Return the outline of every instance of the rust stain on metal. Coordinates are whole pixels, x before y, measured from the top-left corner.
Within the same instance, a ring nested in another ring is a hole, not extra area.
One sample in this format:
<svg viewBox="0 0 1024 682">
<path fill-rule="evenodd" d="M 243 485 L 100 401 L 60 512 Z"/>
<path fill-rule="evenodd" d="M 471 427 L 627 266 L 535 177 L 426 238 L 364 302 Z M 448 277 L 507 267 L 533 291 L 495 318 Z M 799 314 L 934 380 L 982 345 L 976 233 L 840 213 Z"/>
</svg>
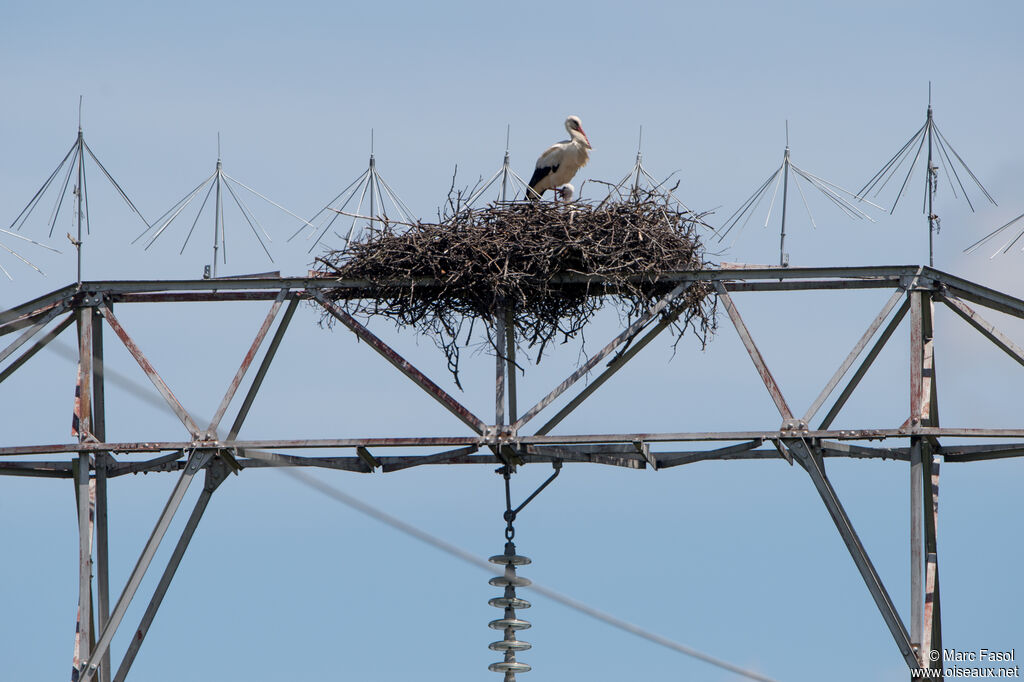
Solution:
<svg viewBox="0 0 1024 682">
<path fill-rule="evenodd" d="M 388 345 L 359 322 L 328 300 L 319 292 L 314 292 L 314 297 L 321 306 L 404 374 L 467 425 L 478 433 L 483 434 L 487 428 L 487 424 L 476 416 L 426 376 Z"/>
<path fill-rule="evenodd" d="M 199 438 L 199 429 L 185 409 L 173 394 L 170 389 L 132 339 L 123 328 L 108 306 L 102 304 L 101 308 L 104 317 L 108 323 L 157 389 L 194 438 Z"/>
<path fill-rule="evenodd" d="M 756 369 L 767 389 L 783 419 L 792 419 L 793 416 L 779 388 L 749 332 L 725 287 L 721 282 L 715 282 L 715 286 L 720 298 L 725 306 L 728 314 L 754 364 Z"/>
</svg>

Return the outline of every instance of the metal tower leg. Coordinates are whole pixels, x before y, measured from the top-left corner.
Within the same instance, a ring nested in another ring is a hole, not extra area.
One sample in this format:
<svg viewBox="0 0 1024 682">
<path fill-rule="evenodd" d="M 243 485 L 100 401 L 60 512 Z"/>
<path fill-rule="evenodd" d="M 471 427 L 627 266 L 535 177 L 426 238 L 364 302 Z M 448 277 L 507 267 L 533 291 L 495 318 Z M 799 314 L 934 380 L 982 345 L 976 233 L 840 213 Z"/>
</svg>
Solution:
<svg viewBox="0 0 1024 682">
<path fill-rule="evenodd" d="M 818 447 L 801 438 L 783 440 L 786 446 L 809 474 L 815 486 L 846 545 L 901 653 L 910 668 L 917 668 L 918 664 L 915 652 L 906 629 L 894 605 L 864 548 L 825 473 L 821 453 Z"/>
<path fill-rule="evenodd" d="M 107 453 L 100 452 L 95 454 L 96 506 L 96 545 L 95 550 L 97 593 L 97 627 L 100 632 L 106 627 L 109 617 L 109 577 L 107 468 L 110 458 Z M 105 394 L 102 325 L 102 317 L 97 309 L 92 308 L 92 432 L 100 442 L 106 442 L 105 421 Z M 100 669 L 100 682 L 110 682 L 111 678 L 109 649 L 102 657 Z"/>
<path fill-rule="evenodd" d="M 78 457 L 76 473 L 76 487 L 79 533 L 79 643 L 80 661 L 90 658 L 92 640 L 94 636 L 92 618 L 92 525 L 90 517 L 90 494 L 89 489 L 91 464 L 89 452 L 81 452 Z M 86 441 L 91 435 L 91 397 L 93 346 L 92 331 L 92 312 L 90 308 L 79 308 L 77 312 L 79 351 L 78 421 L 77 428 L 79 441 Z"/>
<path fill-rule="evenodd" d="M 939 456 L 933 453 L 939 446 L 935 439 L 913 438 L 911 445 L 911 610 L 912 640 L 918 648 L 919 665 L 923 668 L 942 668 L 941 660 L 932 662 L 929 655 L 932 650 L 941 650 L 941 624 L 938 605 L 938 569 L 936 528 Z M 911 291 L 911 425 L 938 427 L 939 423 L 933 339 L 934 304 L 930 291 Z"/>
<path fill-rule="evenodd" d="M 91 654 L 80 672 L 80 682 L 89 682 L 95 673 L 101 657 L 107 650 L 115 633 L 151 562 L 163 537 L 195 474 L 207 464 L 213 454 L 213 450 L 194 450 L 187 461 L 185 468 L 164 508 L 114 609 L 109 621 L 97 641 L 95 649 Z"/>
</svg>

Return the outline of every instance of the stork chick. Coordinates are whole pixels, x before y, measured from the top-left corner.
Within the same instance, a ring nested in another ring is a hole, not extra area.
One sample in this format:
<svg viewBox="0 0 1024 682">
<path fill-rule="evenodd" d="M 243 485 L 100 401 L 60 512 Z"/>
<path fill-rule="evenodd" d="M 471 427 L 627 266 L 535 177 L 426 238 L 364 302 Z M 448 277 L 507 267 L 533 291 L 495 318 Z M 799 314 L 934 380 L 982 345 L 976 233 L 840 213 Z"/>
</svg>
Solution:
<svg viewBox="0 0 1024 682">
<path fill-rule="evenodd" d="M 554 191 L 556 199 L 566 203 L 571 202 L 574 198 L 575 192 L 574 185 L 567 183 L 560 187 L 554 188 Z"/>
</svg>

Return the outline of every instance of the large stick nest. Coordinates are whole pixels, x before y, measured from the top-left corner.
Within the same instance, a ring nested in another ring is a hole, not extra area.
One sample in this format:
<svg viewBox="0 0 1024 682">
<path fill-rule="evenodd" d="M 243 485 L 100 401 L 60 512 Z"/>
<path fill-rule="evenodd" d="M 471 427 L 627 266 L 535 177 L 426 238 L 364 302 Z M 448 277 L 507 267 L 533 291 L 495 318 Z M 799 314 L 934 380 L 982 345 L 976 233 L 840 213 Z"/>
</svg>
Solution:
<svg viewBox="0 0 1024 682">
<path fill-rule="evenodd" d="M 489 343 L 504 357 L 506 344 L 496 333 L 498 325 L 514 326 L 517 346 L 535 354 L 538 362 L 549 342 L 575 339 L 599 310 L 610 302 L 628 325 L 643 315 L 676 285 L 659 277 L 669 272 L 705 269 L 704 250 L 697 232 L 702 217 L 681 209 L 662 194 L 640 190 L 626 200 L 595 205 L 582 202 L 566 204 L 545 201 L 504 203 L 471 210 L 460 208 L 458 194 L 449 199 L 448 214 L 437 223 L 400 224 L 392 222 L 364 231 L 362 237 L 316 258 L 316 269 L 324 277 L 364 280 L 371 285 L 357 297 L 340 289 L 331 293 L 349 313 L 364 316 L 383 316 L 404 327 L 412 327 L 433 340 L 444 353 L 457 385 L 460 348 L 469 345 L 475 323 L 484 325 Z M 689 327 L 704 346 L 715 325 L 716 298 L 708 282 L 696 282 L 661 311 L 661 318 L 670 320 L 678 339 Z"/>
</svg>

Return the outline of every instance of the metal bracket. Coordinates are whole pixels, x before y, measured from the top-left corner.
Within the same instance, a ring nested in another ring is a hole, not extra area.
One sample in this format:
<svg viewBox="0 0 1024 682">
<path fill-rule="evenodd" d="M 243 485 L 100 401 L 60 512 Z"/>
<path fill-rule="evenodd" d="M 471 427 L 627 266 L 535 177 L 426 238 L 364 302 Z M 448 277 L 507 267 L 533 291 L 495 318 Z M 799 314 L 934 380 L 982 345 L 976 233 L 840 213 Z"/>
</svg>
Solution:
<svg viewBox="0 0 1024 682">
<path fill-rule="evenodd" d="M 900 287 L 908 291 L 930 291 L 936 289 L 937 283 L 933 278 L 924 276 L 919 272 L 912 275 L 904 275 L 899 278 Z"/>
<path fill-rule="evenodd" d="M 204 485 L 204 489 L 210 493 L 214 492 L 219 486 L 227 478 L 231 468 L 224 458 L 217 458 L 212 461 L 207 469 Z"/>
<path fill-rule="evenodd" d="M 650 450 L 650 444 L 641 440 L 634 440 L 632 444 L 636 451 L 642 455 L 646 461 L 654 470 L 658 470 L 658 464 L 656 458 L 651 455 Z"/>
<path fill-rule="evenodd" d="M 781 439 L 773 438 L 771 442 L 782 457 L 792 466 L 794 462 L 793 455 L 785 445 Z"/>
<path fill-rule="evenodd" d="M 378 460 L 372 455 L 368 449 L 362 446 L 357 446 L 356 451 L 357 455 L 369 469 L 371 473 L 377 468 L 381 466 Z"/>
<path fill-rule="evenodd" d="M 208 449 L 195 449 L 186 466 L 186 472 L 189 474 L 195 474 L 209 462 L 215 451 Z"/>
<path fill-rule="evenodd" d="M 781 438 L 777 440 L 773 440 L 773 444 L 782 456 L 791 466 L 795 462 L 791 450 L 782 438 L 803 438 L 807 436 L 809 429 L 807 422 L 802 419 L 791 418 L 789 419 L 784 419 L 780 428 L 780 434 Z"/>
<path fill-rule="evenodd" d="M 511 503 L 510 480 L 511 469 L 507 466 L 499 467 L 495 472 L 502 474 L 505 480 L 506 504 L 506 510 L 504 517 L 508 525 L 507 538 L 510 542 L 513 538 L 509 536 L 509 530 L 513 536 L 514 532 L 512 525 L 519 512 L 541 493 L 560 473 L 562 466 L 562 460 L 556 459 L 551 462 L 555 472 L 546 480 L 516 508 L 512 509 Z"/>
<path fill-rule="evenodd" d="M 101 307 L 104 303 L 103 295 L 93 292 L 85 292 L 80 299 L 80 303 L 77 307 Z"/>
</svg>

